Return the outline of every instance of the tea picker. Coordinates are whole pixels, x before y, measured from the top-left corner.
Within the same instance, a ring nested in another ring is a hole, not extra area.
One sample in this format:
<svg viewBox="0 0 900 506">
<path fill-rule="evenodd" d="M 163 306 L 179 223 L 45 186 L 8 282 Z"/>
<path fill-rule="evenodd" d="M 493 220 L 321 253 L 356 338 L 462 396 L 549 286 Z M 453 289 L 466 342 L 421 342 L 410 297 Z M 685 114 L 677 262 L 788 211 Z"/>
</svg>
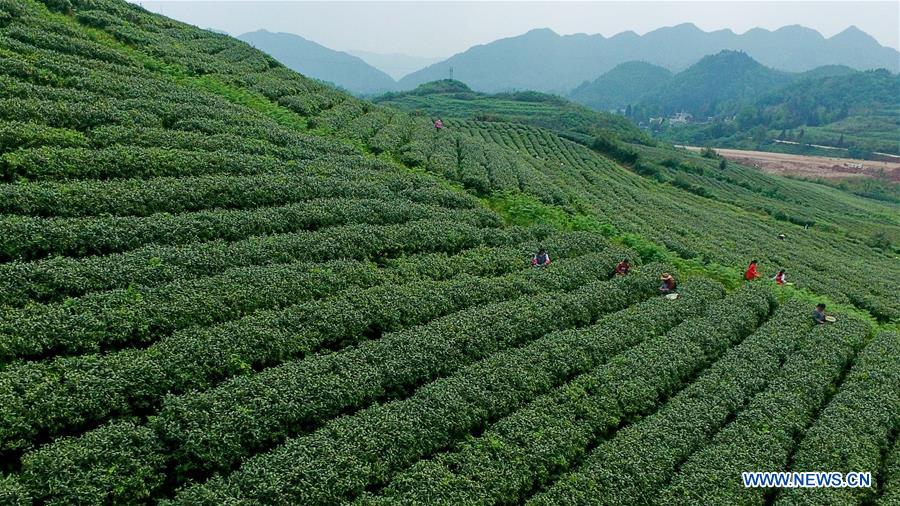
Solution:
<svg viewBox="0 0 900 506">
<path fill-rule="evenodd" d="M 784 269 L 780 269 L 776 275 L 772 278 L 779 286 L 782 286 L 786 284 L 785 271 Z"/>
<path fill-rule="evenodd" d="M 677 286 L 676 282 L 673 276 L 669 273 L 663 273 L 660 278 L 662 282 L 659 288 L 660 293 L 668 299 L 674 300 L 678 298 L 679 294 L 676 292 Z"/>
<path fill-rule="evenodd" d="M 825 310 L 826 306 L 823 302 L 816 305 L 816 306 L 813 312 L 813 320 L 815 324 L 825 324 L 826 322 L 831 323 L 836 321 L 835 317 L 830 315 L 826 315 Z"/>
<path fill-rule="evenodd" d="M 539 268 L 544 267 L 550 265 L 551 261 L 546 249 L 540 248 L 537 253 L 533 255 L 531 263 L 532 267 Z"/>
<path fill-rule="evenodd" d="M 757 265 L 758 261 L 754 259 L 750 263 L 744 274 L 744 279 L 747 281 L 752 281 L 760 277 L 760 275 L 757 270 Z"/>
</svg>

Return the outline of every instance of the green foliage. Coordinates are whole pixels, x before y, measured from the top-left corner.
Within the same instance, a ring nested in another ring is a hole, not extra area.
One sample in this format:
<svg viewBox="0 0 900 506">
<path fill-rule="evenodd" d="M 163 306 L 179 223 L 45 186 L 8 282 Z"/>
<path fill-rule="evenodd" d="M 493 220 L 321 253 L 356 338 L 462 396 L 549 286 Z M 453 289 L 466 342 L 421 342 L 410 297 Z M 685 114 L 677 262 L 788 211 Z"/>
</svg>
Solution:
<svg viewBox="0 0 900 506">
<path fill-rule="evenodd" d="M 63 357 L 51 362 L 15 364 L 0 373 L 4 403 L 2 432 L 4 447 L 21 448 L 38 430 L 51 433 L 159 403 L 164 395 L 212 385 L 223 378 L 242 373 L 244 363 L 255 366 L 274 365 L 294 357 L 302 357 L 325 346 L 364 340 L 369 330 L 390 331 L 421 324 L 433 318 L 483 302 L 494 302 L 523 293 L 538 293 L 547 281 L 526 271 L 507 275 L 526 264 L 525 250 L 536 246 L 533 241 L 520 247 L 478 248 L 455 255 L 424 255 L 389 261 L 390 269 L 369 276 L 368 287 L 338 293 L 331 299 L 313 301 L 247 315 L 233 322 L 207 327 L 187 328 L 162 338 L 144 351 L 126 350 L 112 354 Z M 542 237 L 542 241 L 556 252 L 573 256 L 598 247 L 594 237 L 572 235 L 565 237 Z M 26 403 L 19 392 L 28 392 L 37 401 Z M 590 257 L 572 264 L 575 270 L 594 258 Z M 57 371 L 64 371 L 64 383 Z"/>
<path fill-rule="evenodd" d="M 853 178 L 847 178 L 836 181 L 831 179 L 816 179 L 815 182 L 819 184 L 835 187 L 844 191 L 872 199 L 896 204 L 900 204 L 900 184 L 886 180 L 862 177 L 855 177 Z"/>
<path fill-rule="evenodd" d="M 882 332 L 875 336 L 856 359 L 839 391 L 808 430 L 792 460 L 793 469 L 797 471 L 826 470 L 843 472 L 870 471 L 876 480 L 881 456 L 887 449 L 891 436 L 897 428 L 897 415 L 900 411 L 900 333 Z M 780 494 L 776 503 L 780 505 L 849 504 L 859 504 L 874 497 L 876 490 L 870 488 L 862 489 L 789 489 Z"/>
<path fill-rule="evenodd" d="M 595 137 L 590 144 L 590 148 L 602 153 L 623 164 L 632 165 L 638 161 L 638 153 L 624 145 L 612 136 L 606 135 L 600 135 Z"/>
<path fill-rule="evenodd" d="M 766 489 L 746 488 L 733 477 L 748 469 L 786 469 L 798 434 L 802 435 L 828 397 L 834 384 L 868 334 L 869 326 L 848 318 L 826 327 L 819 326 L 810 333 L 817 345 L 800 349 L 788 359 L 779 376 L 772 381 L 766 390 L 757 395 L 731 423 L 712 438 L 708 445 L 685 461 L 669 486 L 661 492 L 660 504 L 683 504 L 687 497 L 707 503 L 730 503 L 763 502 Z"/>
<path fill-rule="evenodd" d="M 640 108 L 645 115 L 639 119 L 647 120 L 650 116 L 669 116 L 678 112 L 688 112 L 697 120 L 718 115 L 738 115 L 737 122 L 743 124 L 743 114 L 753 114 L 753 109 L 741 107 L 746 102 L 787 84 L 794 80 L 792 75 L 765 67 L 743 52 L 725 50 L 713 55 L 706 56 L 692 66 L 660 84 L 641 98 Z"/>
<path fill-rule="evenodd" d="M 421 373 L 411 374 L 409 362 L 427 360 L 430 365 L 422 370 L 433 378 L 448 374 L 466 374 L 464 367 L 497 351 L 500 343 L 512 341 L 527 346 L 544 334 L 591 322 L 601 315 L 621 309 L 653 292 L 659 265 L 646 276 L 592 283 L 572 292 L 549 292 L 543 301 L 518 300 L 486 307 L 438 320 L 412 333 L 384 337 L 369 347 L 363 346 L 359 351 L 370 358 L 360 371 L 386 360 L 396 365 L 388 376 L 375 376 L 375 383 L 363 389 L 353 385 L 346 393 L 334 390 L 347 388 L 336 385 L 325 390 L 336 399 L 366 399 L 386 381 L 393 383 L 393 388 L 402 388 L 405 383 L 417 381 Z M 399 466 L 410 457 L 392 454 L 387 458 L 396 458 L 398 463 L 384 462 L 387 451 L 379 451 L 376 444 L 368 451 L 357 446 L 367 439 L 365 427 L 355 427 L 357 420 L 379 426 L 379 420 L 368 420 L 370 413 L 377 417 L 383 413 L 387 419 L 403 414 L 390 412 L 403 406 L 392 405 L 386 410 L 374 410 L 331 424 L 311 438 L 300 437 L 290 440 L 276 452 L 244 463 L 240 472 L 231 475 L 227 480 L 215 479 L 202 486 L 188 489 L 178 497 L 178 501 L 211 500 L 226 501 L 235 494 L 269 500 L 309 503 L 332 502 L 353 491 L 358 475 L 351 470 L 345 475 L 346 485 L 334 479 L 324 480 L 319 488 L 306 486 L 307 478 L 322 472 L 349 450 L 348 460 L 366 459 L 371 465 L 358 464 L 360 472 L 372 473 L 372 479 L 387 471 L 370 470 L 372 465 Z M 441 428 L 422 425 L 412 431 L 423 431 L 423 438 L 434 438 L 435 443 L 442 441 Z M 324 406 L 334 402 L 320 395 L 310 401 Z M 408 450 L 413 454 L 424 449 L 427 439 Z M 407 405 L 426 407 L 414 397 Z M 391 358 L 382 358 L 382 349 L 390 350 Z M 400 417 L 415 425 L 416 418 Z M 428 412 L 427 424 L 433 419 L 434 413 Z M 343 473 L 345 469 L 336 469 L 328 474 Z M 461 331 L 468 336 L 464 340 L 457 337 Z M 421 395 L 426 398 L 432 390 L 428 389 Z M 298 368 L 292 377 L 302 374 Z M 360 394 L 348 396 L 355 389 Z M 184 434 L 180 428 L 173 434 Z M 357 432 L 359 437 L 347 436 Z M 334 379 L 323 379 L 330 384 Z M 385 443 L 394 438 L 384 438 Z"/>
<path fill-rule="evenodd" d="M 883 494 L 876 503 L 880 506 L 889 506 L 896 503 L 900 496 L 900 446 L 899 439 L 895 439 L 893 446 L 888 452 L 885 459 L 884 468 L 884 481 Z"/>
<path fill-rule="evenodd" d="M 662 137 L 682 143 L 697 145 L 713 144 L 723 147 L 782 151 L 785 147 L 796 153 L 870 159 L 874 151 L 900 154 L 896 140 L 900 130 L 897 114 L 900 92 L 900 77 L 883 69 L 863 72 L 852 71 L 838 75 L 799 76 L 790 83 L 775 88 L 764 94 L 745 94 L 733 99 L 729 108 L 716 110 L 712 122 L 668 128 Z M 837 147 L 844 150 L 815 150 L 806 144 L 812 144 Z M 670 111 L 678 103 L 674 97 L 658 98 L 665 105 L 667 100 L 676 101 L 669 106 Z M 801 145 L 771 144 L 771 139 L 797 143 Z M 693 90 L 699 97 L 706 96 L 697 90 Z"/>
<path fill-rule="evenodd" d="M 781 469 L 737 461 L 748 453 L 706 453 L 706 460 L 700 459 L 697 450 L 716 448 L 707 444 L 713 436 L 737 445 L 750 440 L 719 430 L 729 423 L 734 413 L 756 413 L 741 410 L 746 402 L 772 395 L 801 395 L 800 387 L 818 393 L 807 402 L 821 401 L 825 391 L 865 335 L 865 329 L 853 325 L 810 330 L 811 324 L 808 308 L 801 305 L 788 305 L 778 310 L 772 319 L 728 352 L 692 384 L 669 400 L 659 411 L 618 432 L 614 437 L 600 443 L 574 472 L 563 476 L 544 493 L 535 497 L 534 504 L 570 503 L 593 500 L 609 504 L 630 504 L 642 497 L 652 496 L 664 500 L 686 501 L 674 491 L 705 494 L 708 500 L 718 500 L 728 504 L 738 502 L 738 497 L 730 493 L 739 489 L 740 465 L 751 466 L 742 469 Z M 784 439 L 765 436 L 768 425 L 761 421 L 748 430 L 758 430 L 762 439 L 755 439 L 744 448 L 762 455 L 761 447 Z M 704 484 L 705 488 L 686 489 L 674 484 L 660 495 L 660 490 L 674 477 L 675 481 L 683 477 Z M 794 409 L 793 399 L 778 400 L 782 403 L 768 405 L 771 409 L 789 411 Z M 696 472 L 677 472 L 679 465 L 689 458 L 686 464 L 701 466 Z M 747 488 L 743 497 L 755 492 Z M 795 390 L 794 382 L 803 385 Z M 712 482 L 713 475 L 721 478 Z"/>
<path fill-rule="evenodd" d="M 573 100 L 598 110 L 620 110 L 625 109 L 625 116 L 630 118 L 635 116 L 631 106 L 637 104 L 644 95 L 663 85 L 672 78 L 672 73 L 665 68 L 645 62 L 623 62 L 591 82 L 585 82 L 570 92 L 569 97 Z"/>
<path fill-rule="evenodd" d="M 33 500 L 30 496 L 25 486 L 14 476 L 9 475 L 0 476 L 0 500 L 3 504 L 7 504 L 11 506 L 27 506 L 33 504 Z"/>
<path fill-rule="evenodd" d="M 531 91 L 488 94 L 474 92 L 460 81 L 442 80 L 423 84 L 411 92 L 391 93 L 372 99 L 377 103 L 410 112 L 424 113 L 431 117 L 466 119 L 491 122 L 508 122 L 541 127 L 581 140 L 603 132 L 607 132 L 633 142 L 651 142 L 648 137 L 625 118 L 610 113 L 594 111 L 558 96 Z"/>
<path fill-rule="evenodd" d="M 560 230 L 590 231 L 601 233 L 607 236 L 612 234 L 611 226 L 602 224 L 592 216 L 584 214 L 574 214 L 556 206 L 546 204 L 535 197 L 523 193 L 499 192 L 485 199 L 486 205 L 503 217 L 505 223 L 519 226 L 548 225 Z"/>
<path fill-rule="evenodd" d="M 385 395 L 410 389 L 469 364 L 513 343 L 523 344 L 553 330 L 582 325 L 594 315 L 627 307 L 640 294 L 626 295 L 625 291 L 612 288 L 620 283 L 597 284 L 590 281 L 610 272 L 623 251 L 613 250 L 567 270 L 567 263 L 560 264 L 554 275 L 539 286 L 543 289 L 540 297 L 521 297 L 494 303 L 483 302 L 464 311 L 434 320 L 421 327 L 388 334 L 343 353 L 288 363 L 257 376 L 236 379 L 200 396 L 189 396 L 168 402 L 161 413 L 165 438 L 179 448 L 179 461 L 203 469 L 226 468 L 260 445 L 281 440 L 295 432 L 291 428 L 318 423 L 350 408 L 364 406 Z M 262 394 L 266 399 L 255 412 L 235 411 L 233 401 L 243 399 L 259 399 Z M 210 418 L 198 406 L 220 405 L 227 411 Z M 368 377 L 368 382 L 346 381 L 350 377 Z M 586 284 L 572 292 L 563 291 Z M 614 298 L 626 299 L 615 303 Z"/>
<path fill-rule="evenodd" d="M 890 442 L 887 375 L 850 375 L 845 385 L 831 385 L 839 361 L 866 327 L 851 316 L 888 321 L 897 316 L 896 217 L 893 207 L 810 182 L 789 181 L 653 144 L 622 117 L 593 112 L 551 95 L 528 92 L 483 95 L 448 82 L 382 101 L 439 112 L 447 127 L 438 132 L 426 117 L 363 101 L 291 71 L 245 44 L 150 13 L 120 0 L 0 1 L 0 399 L 1 503 L 17 504 L 304 502 L 524 501 L 594 465 L 593 445 L 615 442 L 660 412 L 692 420 L 626 446 L 626 463 L 642 462 L 649 490 L 678 478 L 679 464 L 707 445 L 733 419 L 748 428 L 770 407 L 780 429 L 841 425 L 860 458 L 883 470 L 889 499 L 893 461 L 882 462 L 871 447 Z M 824 429 L 810 429 L 808 442 L 759 437 L 736 455 L 750 456 L 767 444 L 772 466 L 796 449 L 813 455 Z M 784 266 L 799 289 L 760 282 L 742 289 L 741 268 L 755 256 L 766 271 Z M 841 312 L 838 324 L 807 333 L 813 300 Z M 654 297 L 662 270 L 677 275 L 680 299 Z M 882 408 L 851 416 L 841 407 L 861 397 Z M 530 268 L 531 255 L 543 247 L 554 261 L 548 268 Z M 608 280 L 623 256 L 636 266 L 629 275 Z M 823 405 L 819 385 L 838 390 L 832 409 Z M 886 367 L 889 348 L 874 346 L 868 353 Z M 830 135 L 824 127 L 807 127 L 803 138 Z M 779 386 L 804 384 L 807 400 Z M 858 133 L 847 133 L 842 142 L 857 148 Z M 785 307 L 765 324 L 775 299 Z M 669 442 L 664 452 L 645 442 Z M 748 110 L 741 123 L 761 119 Z M 867 357 L 859 370 L 878 368 Z"/>
<path fill-rule="evenodd" d="M 51 128 L 43 125 L 32 123 L 23 123 L 13 121 L 0 124 L 0 148 L 3 152 L 12 151 L 18 148 L 28 148 L 46 145 L 53 145 L 65 147 L 81 147 L 86 146 L 88 142 L 84 135 L 72 130 Z"/>
<path fill-rule="evenodd" d="M 134 503 L 148 500 L 156 488 L 163 483 L 165 476 L 161 471 L 165 460 L 159 452 L 161 447 L 151 431 L 128 420 L 121 420 L 105 426 L 81 438 L 63 438 L 41 452 L 23 458 L 21 480 L 35 498 L 53 504 L 98 504 L 107 501 L 114 503 Z"/>
<path fill-rule="evenodd" d="M 297 169 L 297 162 L 285 162 L 271 157 L 223 152 L 207 152 L 170 149 L 114 146 L 102 149 L 70 148 L 54 148 L 44 147 L 7 153 L 0 158 L 0 165 L 3 169 L 0 178 L 10 180 L 20 178 L 30 180 L 99 179 L 214 174 L 251 174 Z"/>
<path fill-rule="evenodd" d="M 273 103 L 263 95 L 228 83 L 213 75 L 206 75 L 189 80 L 192 85 L 224 97 L 232 102 L 259 112 L 282 125 L 293 129 L 302 131 L 307 128 L 307 121 L 289 108 L 285 108 Z"/>
<path fill-rule="evenodd" d="M 212 241 L 176 246 L 158 246 L 152 245 L 115 255 L 79 258 L 56 257 L 37 262 L 2 264 L 0 270 L 4 275 L 0 280 L 4 289 L 0 300 L 7 305 L 24 305 L 29 301 L 54 301 L 91 292 L 125 287 L 132 284 L 148 287 L 183 280 L 213 275 L 229 268 L 327 259 L 338 256 L 346 258 L 365 258 L 381 248 L 391 247 L 393 251 L 408 252 L 403 243 L 390 242 L 412 230 L 439 245 L 458 240 L 456 234 L 443 239 L 433 237 L 441 231 L 433 222 L 421 221 L 405 227 L 381 229 L 370 227 L 335 228 L 265 236 L 254 236 L 235 242 Z M 415 215 L 415 209 L 397 207 L 386 214 L 384 223 L 404 222 L 403 213 L 413 211 L 409 219 L 426 218 L 427 214 Z M 449 211 L 441 222 L 455 223 L 453 230 L 460 226 L 471 225 L 472 221 L 458 220 L 464 216 L 456 211 Z M 476 223 L 499 225 L 497 218 L 480 210 L 473 210 Z M 378 223 L 378 218 L 373 216 L 369 223 Z"/>
<path fill-rule="evenodd" d="M 477 205 L 477 199 L 421 179 L 409 178 L 408 174 L 374 164 L 370 167 L 356 166 L 352 172 L 340 167 L 330 171 L 321 166 L 318 174 L 271 173 L 262 175 L 214 175 L 191 177 L 167 177 L 144 180 L 134 179 L 119 179 L 106 181 L 86 180 L 61 182 L 49 181 L 0 185 L 0 209 L 3 213 L 28 216 L 65 218 L 101 216 L 146 217 L 164 213 L 177 214 L 215 208 L 236 210 L 285 205 L 312 200 L 316 198 L 374 199 L 389 200 L 397 197 L 420 203 L 431 203 L 448 208 L 470 208 Z"/>
<path fill-rule="evenodd" d="M 481 435 L 434 459 L 421 462 L 396 478 L 373 503 L 389 504 L 434 501 L 453 503 L 484 503 L 504 501 L 523 501 L 529 494 L 578 462 L 588 446 L 606 431 L 652 410 L 657 400 L 677 390 L 699 369 L 749 334 L 769 312 L 772 299 L 762 290 L 745 290 L 683 316 L 685 321 L 667 332 L 641 336 L 630 347 L 601 366 L 577 376 L 567 383 L 536 399 L 512 415 L 491 426 Z M 690 290 L 686 290 L 685 298 L 691 297 Z"/>
<path fill-rule="evenodd" d="M 719 157 L 718 153 L 713 149 L 710 147 L 704 147 L 701 151 L 701 156 L 712 159 L 718 159 Z"/>
</svg>

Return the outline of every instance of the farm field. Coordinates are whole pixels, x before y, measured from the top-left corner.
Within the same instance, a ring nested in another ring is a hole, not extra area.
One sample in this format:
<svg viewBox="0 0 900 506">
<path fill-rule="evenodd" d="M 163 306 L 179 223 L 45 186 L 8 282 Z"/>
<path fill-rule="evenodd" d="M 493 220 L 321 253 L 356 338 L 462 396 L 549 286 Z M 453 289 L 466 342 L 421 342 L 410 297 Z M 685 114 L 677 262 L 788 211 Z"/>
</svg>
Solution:
<svg viewBox="0 0 900 506">
<path fill-rule="evenodd" d="M 882 321 L 890 321 L 900 316 L 900 307 L 886 281 L 900 278 L 895 248 L 900 236 L 900 215 L 896 202 L 868 199 L 823 185 L 766 175 L 753 168 L 731 163 L 721 170 L 719 162 L 669 147 L 622 143 L 615 161 L 600 149 L 592 149 L 590 140 L 567 139 L 565 126 L 550 130 L 520 123 L 449 119 L 454 110 L 440 94 L 429 93 L 430 113 L 444 116 L 448 127 L 438 135 L 425 119 L 403 140 L 393 112 L 372 108 L 361 118 L 332 124 L 339 131 L 351 136 L 367 135 L 360 127 L 362 121 L 387 125 L 366 142 L 377 151 L 394 151 L 404 161 L 460 183 L 477 195 L 525 194 L 574 216 L 587 215 L 600 223 L 594 229 L 637 235 L 665 248 L 680 258 L 737 271 L 753 258 L 764 259 L 773 273 L 782 267 L 793 273 L 800 286 L 867 310 Z M 398 147 L 384 147 L 386 137 L 396 138 Z M 782 233 L 793 238 L 789 243 L 772 240 Z M 471 105 L 464 116 L 471 117 L 477 109 Z M 864 289 L 858 282 L 860 275 L 867 278 Z M 635 153 L 622 161 L 621 152 Z M 501 108 L 502 100 L 492 105 Z"/>
<path fill-rule="evenodd" d="M 860 176 L 879 177 L 895 182 L 900 182 L 900 162 L 864 160 L 858 160 L 845 158 L 813 156 L 730 149 L 716 149 L 717 153 L 729 160 L 756 167 L 768 173 L 779 175 L 791 175 L 809 178 L 824 178 L 828 179 Z M 686 146 L 689 151 L 699 152 L 703 148 Z"/>
<path fill-rule="evenodd" d="M 509 122 L 452 119 L 438 132 L 423 118 L 360 100 L 288 70 L 244 43 L 162 17 L 120 0 L 0 0 L 0 487 L 0 504 L 572 504 L 819 504 L 891 504 L 900 493 L 900 351 L 898 282 L 896 206 L 810 183 L 777 178 L 735 165 L 715 172 L 719 162 L 659 146 L 634 147 L 641 161 L 657 169 L 657 178 L 549 129 Z M 787 493 L 739 487 L 740 470 L 870 470 L 879 484 L 873 489 Z M 767 267 L 786 266 L 799 289 L 738 281 L 747 258 L 758 255 Z M 827 300 L 837 322 L 816 327 L 810 313 L 817 300 Z M 663 272 L 676 274 L 680 296 L 672 301 L 658 294 Z M 531 266 L 531 253 L 547 248 L 554 261 L 540 270 Z M 615 265 L 627 256 L 635 266 L 627 276 L 614 276 Z M 889 244 L 869 241 L 881 231 Z"/>
<path fill-rule="evenodd" d="M 519 123 L 557 131 L 576 138 L 585 138 L 601 130 L 614 132 L 620 138 L 628 140 L 648 140 L 647 135 L 622 116 L 594 110 L 554 95 L 528 91 L 494 94 L 476 93 L 463 83 L 452 80 L 443 80 L 421 85 L 409 92 L 393 92 L 372 99 L 375 103 L 417 114 L 431 117 L 442 116 L 458 119 L 467 119 Z"/>
</svg>

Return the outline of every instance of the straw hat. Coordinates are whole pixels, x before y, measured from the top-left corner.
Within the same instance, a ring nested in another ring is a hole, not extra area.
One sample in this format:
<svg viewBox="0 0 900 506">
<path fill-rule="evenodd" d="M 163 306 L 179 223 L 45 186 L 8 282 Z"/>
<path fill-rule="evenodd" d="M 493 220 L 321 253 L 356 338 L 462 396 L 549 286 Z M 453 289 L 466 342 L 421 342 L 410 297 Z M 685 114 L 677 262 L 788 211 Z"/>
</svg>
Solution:
<svg viewBox="0 0 900 506">
<path fill-rule="evenodd" d="M 665 280 L 672 279 L 672 276 L 668 273 L 663 273 L 660 278 L 660 279 Z"/>
</svg>

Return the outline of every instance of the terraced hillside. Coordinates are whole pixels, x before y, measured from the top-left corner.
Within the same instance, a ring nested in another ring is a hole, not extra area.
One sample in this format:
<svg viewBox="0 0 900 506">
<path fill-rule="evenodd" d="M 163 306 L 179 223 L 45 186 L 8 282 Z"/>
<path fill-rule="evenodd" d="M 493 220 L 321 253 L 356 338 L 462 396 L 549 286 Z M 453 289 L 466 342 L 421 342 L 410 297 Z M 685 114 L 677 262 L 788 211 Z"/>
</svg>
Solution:
<svg viewBox="0 0 900 506">
<path fill-rule="evenodd" d="M 649 137 L 634 124 L 620 115 L 592 110 L 584 106 L 557 96 L 532 91 L 490 94 L 474 92 L 462 82 L 451 80 L 442 80 L 420 85 L 412 91 L 387 93 L 372 99 L 375 103 L 400 109 L 412 113 L 427 114 L 431 117 L 441 116 L 459 119 L 472 119 L 520 123 L 550 129 L 577 139 L 587 139 L 599 132 L 605 131 L 614 133 L 619 138 L 635 141 L 648 141 Z"/>
<path fill-rule="evenodd" d="M 702 264 L 738 271 L 754 258 L 761 260 L 771 277 L 780 268 L 786 268 L 797 285 L 866 310 L 884 322 L 900 318 L 900 300 L 892 293 L 900 278 L 900 263 L 897 259 L 900 236 L 900 205 L 871 200 L 821 185 L 771 176 L 740 165 L 708 159 L 669 147 L 621 143 L 603 136 L 598 140 L 570 135 L 570 123 L 561 118 L 552 130 L 536 127 L 529 118 L 518 118 L 504 100 L 482 96 L 491 106 L 479 109 L 478 101 L 467 101 L 464 109 L 444 93 L 416 95 L 414 104 L 425 104 L 429 113 L 449 118 L 459 115 L 440 136 L 419 131 L 404 145 L 393 149 L 403 161 L 424 167 L 483 195 L 509 192 L 529 194 L 548 204 L 560 206 L 570 215 L 588 214 L 619 233 L 634 233 L 668 249 L 682 259 L 693 259 Z M 384 136 L 394 136 L 395 123 L 382 119 L 386 127 L 370 138 L 370 145 L 381 151 Z M 510 122 L 471 120 L 482 110 L 495 112 Z M 397 113 L 372 108 L 365 116 L 370 123 Z M 340 131 L 353 135 L 359 133 L 357 120 L 339 125 Z M 388 102 L 414 111 L 407 98 Z M 783 232 L 790 240 L 783 242 L 775 239 Z M 420 136 L 435 138 L 430 145 Z"/>
<path fill-rule="evenodd" d="M 709 201 L 672 185 L 635 175 L 595 152 L 541 129 L 506 124 L 456 123 L 436 133 L 425 120 L 360 101 L 296 74 L 239 41 L 177 23 L 117 0 L 0 0 L 0 463 L 0 504 L 263 504 L 552 502 L 578 496 L 594 502 L 690 501 L 697 479 L 717 483 L 725 502 L 818 501 L 820 496 L 735 488 L 739 477 L 713 464 L 734 451 L 761 469 L 867 469 L 879 476 L 878 489 L 833 495 L 836 502 L 891 501 L 900 491 L 896 436 L 900 425 L 900 338 L 850 314 L 813 329 L 807 302 L 789 300 L 763 283 L 738 288 L 709 279 L 716 267 L 685 260 L 702 235 L 680 233 L 703 220 L 714 240 L 757 217 L 768 228 L 722 250 L 722 262 L 774 231 L 774 218 L 749 214 L 736 203 Z M 896 307 L 877 281 L 894 282 L 895 268 L 884 253 L 867 261 L 882 271 L 856 273 L 855 285 L 811 285 L 868 309 Z M 812 255 L 824 262 L 852 261 L 843 234 L 823 231 L 831 241 L 791 258 L 798 266 Z M 673 301 L 656 295 L 661 272 L 679 275 L 681 297 Z M 529 267 L 529 254 L 543 245 L 555 260 L 543 270 Z M 612 277 L 613 266 L 626 255 L 637 265 L 627 277 Z"/>
<path fill-rule="evenodd" d="M 635 148 L 647 154 L 646 178 L 624 170 L 591 149 L 542 130 L 518 125 L 468 122 L 458 126 L 472 136 L 526 153 L 534 169 L 553 176 L 555 187 L 565 190 L 571 206 L 596 216 L 613 228 L 648 238 L 685 259 L 694 259 L 705 265 L 717 264 L 740 272 L 752 258 L 759 259 L 772 276 L 780 268 L 786 268 L 798 285 L 864 309 L 886 322 L 900 317 L 900 301 L 894 296 L 892 288 L 900 277 L 896 246 L 873 247 L 873 236 L 897 237 L 898 206 L 863 199 L 811 183 L 786 180 L 739 169 L 719 169 L 718 163 L 698 162 L 699 157 L 675 153 L 676 158 L 691 158 L 686 167 L 669 177 L 653 177 L 665 159 L 653 161 L 651 148 Z M 692 182 L 690 172 L 703 172 L 702 182 Z M 780 232 L 791 238 L 787 241 L 776 240 Z M 858 220 L 870 222 L 860 228 Z"/>
</svg>

